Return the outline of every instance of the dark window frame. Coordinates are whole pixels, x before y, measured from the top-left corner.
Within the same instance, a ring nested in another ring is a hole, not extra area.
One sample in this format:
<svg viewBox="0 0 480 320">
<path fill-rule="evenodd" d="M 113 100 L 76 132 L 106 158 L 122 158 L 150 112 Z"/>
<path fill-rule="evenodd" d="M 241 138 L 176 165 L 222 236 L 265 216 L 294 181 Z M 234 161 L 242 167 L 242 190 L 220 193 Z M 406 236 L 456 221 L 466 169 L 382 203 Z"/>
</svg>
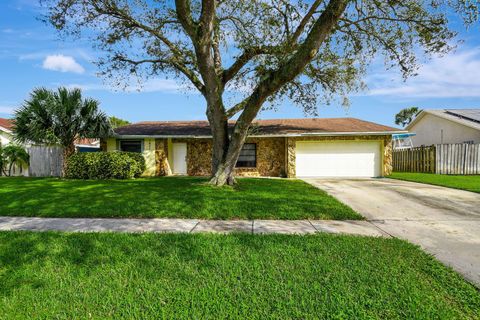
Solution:
<svg viewBox="0 0 480 320">
<path fill-rule="evenodd" d="M 118 148 L 116 148 L 120 151 L 126 151 L 122 149 L 122 143 L 127 142 L 131 142 L 129 143 L 135 142 L 139 142 L 140 144 L 140 150 L 138 151 L 127 151 L 129 152 L 133 152 L 142 153 L 144 150 L 144 141 L 140 139 L 123 139 L 118 141 Z"/>
<path fill-rule="evenodd" d="M 257 144 L 255 143 L 245 143 L 243 146 L 236 164 L 235 167 L 238 168 L 256 168 L 257 166 Z M 253 156 L 253 161 L 252 159 Z M 250 159 L 248 160 L 245 159 Z"/>
</svg>

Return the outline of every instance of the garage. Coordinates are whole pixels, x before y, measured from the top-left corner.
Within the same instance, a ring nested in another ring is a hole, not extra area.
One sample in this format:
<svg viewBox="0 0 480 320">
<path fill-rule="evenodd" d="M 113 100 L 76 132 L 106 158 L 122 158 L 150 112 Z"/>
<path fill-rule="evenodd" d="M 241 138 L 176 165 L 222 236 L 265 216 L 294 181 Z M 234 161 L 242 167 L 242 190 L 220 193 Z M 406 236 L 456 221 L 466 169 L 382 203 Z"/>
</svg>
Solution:
<svg viewBox="0 0 480 320">
<path fill-rule="evenodd" d="M 381 164 L 382 160 L 381 153 L 381 143 L 378 141 L 340 141 L 296 141 L 296 175 L 299 177 L 377 177 L 382 175 Z"/>
</svg>

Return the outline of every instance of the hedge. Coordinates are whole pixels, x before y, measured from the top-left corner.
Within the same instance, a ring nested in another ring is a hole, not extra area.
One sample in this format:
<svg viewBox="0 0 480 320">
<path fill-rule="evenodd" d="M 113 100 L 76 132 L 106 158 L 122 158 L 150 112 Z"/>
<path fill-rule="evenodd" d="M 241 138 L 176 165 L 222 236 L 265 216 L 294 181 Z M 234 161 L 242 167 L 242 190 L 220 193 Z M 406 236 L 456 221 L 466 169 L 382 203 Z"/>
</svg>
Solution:
<svg viewBox="0 0 480 320">
<path fill-rule="evenodd" d="M 78 179 L 129 179 L 139 177 L 145 170 L 145 160 L 142 154 L 129 152 L 88 152 L 84 153 L 77 153 L 71 156 L 67 161 L 67 166 L 65 174 L 65 178 Z"/>
</svg>

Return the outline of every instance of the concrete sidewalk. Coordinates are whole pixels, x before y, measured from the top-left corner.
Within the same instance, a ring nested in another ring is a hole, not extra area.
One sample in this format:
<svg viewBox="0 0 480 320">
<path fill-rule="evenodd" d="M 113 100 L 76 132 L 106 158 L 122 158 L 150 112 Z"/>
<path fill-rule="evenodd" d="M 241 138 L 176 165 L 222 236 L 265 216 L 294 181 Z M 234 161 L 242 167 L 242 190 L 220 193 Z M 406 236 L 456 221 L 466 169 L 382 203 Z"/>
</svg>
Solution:
<svg viewBox="0 0 480 320">
<path fill-rule="evenodd" d="M 351 234 L 358 235 L 382 237 L 389 237 L 389 235 L 368 221 L 360 221 L 348 220 L 344 221 L 328 220 L 208 220 L 186 219 L 114 219 L 92 218 L 59 218 L 15 217 L 0 217 L 0 231 L 55 231 L 78 232 L 124 232 L 128 233 L 147 232 L 219 233 L 241 232 L 255 234 L 277 233 L 282 234 L 310 234 L 318 232 Z"/>
</svg>

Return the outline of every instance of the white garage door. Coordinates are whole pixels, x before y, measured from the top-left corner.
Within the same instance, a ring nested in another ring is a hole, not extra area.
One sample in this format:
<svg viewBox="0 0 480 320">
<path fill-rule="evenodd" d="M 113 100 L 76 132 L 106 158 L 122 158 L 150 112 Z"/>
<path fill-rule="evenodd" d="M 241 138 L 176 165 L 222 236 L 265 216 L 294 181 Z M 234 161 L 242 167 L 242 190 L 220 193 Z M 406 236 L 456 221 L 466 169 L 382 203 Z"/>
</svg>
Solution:
<svg viewBox="0 0 480 320">
<path fill-rule="evenodd" d="M 355 141 L 346 141 L 324 142 L 303 141 L 296 143 L 296 175 L 299 177 L 376 177 L 381 175 L 381 169 L 380 142 L 376 141 L 367 141 L 363 142 Z"/>
</svg>

